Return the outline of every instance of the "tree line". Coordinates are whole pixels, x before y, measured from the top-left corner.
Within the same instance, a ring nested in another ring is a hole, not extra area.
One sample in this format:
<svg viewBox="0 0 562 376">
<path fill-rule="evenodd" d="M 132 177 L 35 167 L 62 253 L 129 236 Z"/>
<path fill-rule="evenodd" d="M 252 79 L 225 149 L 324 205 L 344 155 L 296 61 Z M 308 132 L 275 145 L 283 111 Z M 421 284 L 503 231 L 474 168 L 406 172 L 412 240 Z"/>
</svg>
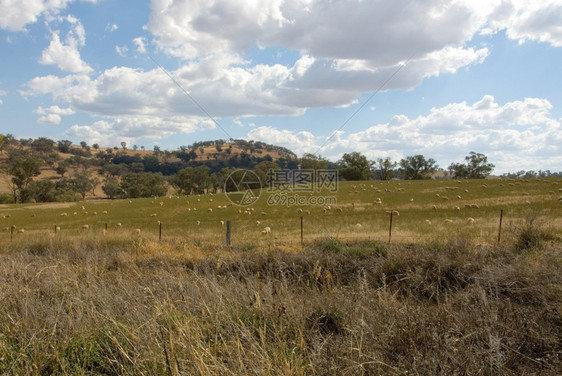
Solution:
<svg viewBox="0 0 562 376">
<path fill-rule="evenodd" d="M 17 140 L 11 135 L 0 135 L 0 168 L 8 182 L 10 193 L 0 194 L 0 202 L 24 203 L 29 202 L 69 201 L 85 199 L 87 195 L 95 195 L 95 189 L 99 186 L 108 198 L 134 198 L 166 195 L 172 189 L 178 194 L 185 195 L 219 191 L 224 187 L 228 176 L 237 169 L 250 169 L 258 175 L 263 185 L 268 180 L 268 171 L 286 169 L 337 170 L 341 180 L 380 180 L 401 179 L 408 180 L 431 179 L 438 170 L 447 178 L 478 179 L 487 177 L 495 167 L 484 154 L 471 152 L 462 163 L 452 163 L 446 171 L 439 167 L 434 159 L 419 155 L 408 156 L 398 161 L 392 161 L 390 157 L 370 160 L 360 152 L 345 153 L 336 163 L 319 156 L 308 153 L 299 158 L 288 149 L 263 143 L 244 140 L 220 140 L 201 142 L 181 147 L 175 151 L 163 151 L 156 145 L 151 153 L 131 153 L 124 141 L 120 147 L 102 148 L 96 144 L 90 146 L 84 141 L 74 146 L 70 140 L 54 141 L 45 137 Z M 51 179 L 35 179 L 45 167 L 51 169 L 59 176 Z M 517 172 L 513 177 L 531 177 L 529 173 Z M 274 160 L 268 152 L 274 151 L 280 156 Z M 542 175 L 558 176 L 541 170 Z M 214 147 L 213 153 L 209 152 L 208 147 Z"/>
</svg>

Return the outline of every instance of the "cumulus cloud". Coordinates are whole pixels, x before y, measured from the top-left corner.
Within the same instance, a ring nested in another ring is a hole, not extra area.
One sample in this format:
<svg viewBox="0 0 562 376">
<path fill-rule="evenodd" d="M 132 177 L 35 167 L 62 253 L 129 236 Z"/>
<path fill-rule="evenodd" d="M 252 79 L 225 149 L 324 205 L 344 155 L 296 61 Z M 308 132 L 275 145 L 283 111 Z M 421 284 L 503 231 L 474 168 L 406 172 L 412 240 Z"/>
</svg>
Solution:
<svg viewBox="0 0 562 376">
<path fill-rule="evenodd" d="M 43 115 L 38 118 L 39 123 L 53 124 L 55 125 L 60 124 L 62 120 L 62 116 L 75 114 L 75 111 L 70 108 L 63 109 L 58 106 L 52 106 L 48 108 L 44 108 L 40 106 L 33 112 L 40 115 Z"/>
<path fill-rule="evenodd" d="M 0 29 L 5 29 L 11 31 L 23 31 L 26 25 L 34 23 L 43 15 L 53 16 L 57 14 L 69 4 L 76 0 L 34 0 L 30 1 L 14 0 L 0 0 Z M 80 0 L 88 2 L 95 2 L 98 0 Z"/>
<path fill-rule="evenodd" d="M 93 69 L 81 59 L 79 49 L 85 45 L 85 31 L 82 23 L 71 15 L 65 18 L 71 25 L 71 29 L 67 34 L 66 39 L 63 44 L 60 38 L 60 31 L 53 31 L 50 44 L 47 48 L 43 50 L 39 63 L 46 65 L 57 65 L 63 71 L 75 73 L 89 73 Z"/>
<path fill-rule="evenodd" d="M 471 105 L 464 102 L 451 104 L 433 109 L 427 114 L 411 119 L 404 115 L 396 115 L 387 123 L 374 125 L 362 131 L 345 135 L 340 131 L 324 145 L 324 140 L 307 132 L 296 132 L 261 126 L 248 132 L 247 137 L 253 139 L 285 146 L 301 155 L 306 152 L 316 152 L 336 161 L 345 152 L 358 151 L 373 159 L 389 156 L 396 160 L 412 155 L 419 154 L 435 159 L 444 169 L 454 162 L 461 162 L 470 151 L 483 152 L 496 167 L 496 172 L 502 172 L 535 169 L 537 165 L 557 172 L 562 162 L 562 120 L 552 118 L 549 112 L 552 106 L 548 100 L 537 98 L 528 98 L 499 105 L 491 95 L 487 95 Z"/>
<path fill-rule="evenodd" d="M 146 39 L 142 37 L 138 37 L 133 39 L 133 42 L 137 48 L 137 51 L 142 54 L 146 53 Z"/>
</svg>

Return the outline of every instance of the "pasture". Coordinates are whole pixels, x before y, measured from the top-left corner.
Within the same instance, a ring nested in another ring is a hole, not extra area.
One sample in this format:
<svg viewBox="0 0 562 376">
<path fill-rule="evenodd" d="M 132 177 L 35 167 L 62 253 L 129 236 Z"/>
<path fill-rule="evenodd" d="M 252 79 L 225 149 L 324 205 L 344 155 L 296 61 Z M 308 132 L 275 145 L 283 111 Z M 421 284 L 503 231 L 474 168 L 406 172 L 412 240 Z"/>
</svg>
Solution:
<svg viewBox="0 0 562 376">
<path fill-rule="evenodd" d="M 4 205 L 0 207 L 0 350 L 0 375 L 503 375 L 559 375 L 562 368 L 560 333 L 562 309 L 562 225 L 561 180 L 506 181 L 497 179 L 484 181 L 344 182 L 338 187 L 337 202 L 329 207 L 269 205 L 266 191 L 252 207 L 236 207 L 223 194 L 110 201 L 102 200 L 71 203 Z M 232 247 L 224 247 L 226 220 L 232 223 Z M 504 213 L 501 242 L 497 240 L 501 209 Z M 392 240 L 389 244 L 390 212 L 394 210 Z M 304 246 L 300 242 L 300 217 L 304 224 Z"/>
<path fill-rule="evenodd" d="M 338 192 L 299 193 L 308 200 L 312 197 L 335 197 L 337 204 L 288 206 L 271 201 L 273 194 L 263 189 L 257 203 L 244 207 L 233 205 L 224 194 L 162 197 L 128 200 L 96 200 L 83 202 L 15 205 L 0 205 L 0 224 L 3 230 L 0 241 L 7 241 L 14 225 L 16 236 L 23 235 L 16 230 L 24 229 L 24 237 L 53 235 L 57 226 L 57 236 L 83 236 L 87 234 L 115 233 L 126 237 L 139 228 L 141 236 L 154 239 L 162 234 L 163 240 L 180 238 L 219 245 L 224 242 L 226 221 L 232 221 L 232 244 L 253 243 L 257 246 L 272 243 L 289 247 L 300 245 L 300 216 L 303 220 L 305 243 L 320 238 L 335 238 L 345 240 L 373 239 L 382 241 L 388 239 L 390 227 L 389 211 L 394 211 L 392 222 L 392 240 L 401 243 L 416 243 L 459 233 L 469 234 L 483 243 L 493 243 L 498 237 L 500 215 L 503 209 L 502 231 L 531 218 L 539 218 L 555 231 L 562 232 L 562 179 L 526 180 L 518 181 L 492 179 L 486 180 L 458 181 L 454 180 L 339 182 Z M 262 236 L 265 226 L 272 230 L 267 236 Z"/>
</svg>

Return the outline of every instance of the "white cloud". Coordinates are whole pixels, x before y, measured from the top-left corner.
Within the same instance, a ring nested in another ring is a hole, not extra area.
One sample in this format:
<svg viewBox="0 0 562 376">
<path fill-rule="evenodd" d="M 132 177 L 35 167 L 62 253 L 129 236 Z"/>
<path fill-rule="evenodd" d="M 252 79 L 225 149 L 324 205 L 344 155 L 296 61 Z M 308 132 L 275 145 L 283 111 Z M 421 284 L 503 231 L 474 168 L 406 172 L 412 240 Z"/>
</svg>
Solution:
<svg viewBox="0 0 562 376">
<path fill-rule="evenodd" d="M 268 126 L 261 126 L 252 129 L 248 132 L 247 137 L 248 139 L 265 142 L 285 147 L 299 155 L 309 152 L 312 152 L 318 148 L 317 139 L 311 132 L 305 131 L 294 132 L 287 130 L 281 130 Z"/>
<path fill-rule="evenodd" d="M 5 29 L 11 31 L 23 31 L 26 25 L 34 23 L 43 15 L 53 16 L 57 14 L 75 0 L 0 0 L 0 29 Z M 82 0 L 80 1 L 95 2 L 98 0 Z"/>
<path fill-rule="evenodd" d="M 146 38 L 140 37 L 138 37 L 133 39 L 133 43 L 135 44 L 137 48 L 137 52 L 141 53 L 142 54 L 146 53 Z"/>
<path fill-rule="evenodd" d="M 42 116 L 38 118 L 38 123 L 44 123 L 58 125 L 62 120 L 62 116 L 67 115 L 71 115 L 76 112 L 70 108 L 63 109 L 58 106 L 52 106 L 48 108 L 44 108 L 40 106 L 33 112 Z"/>
<path fill-rule="evenodd" d="M 123 57 L 126 56 L 127 52 L 128 52 L 128 48 L 125 46 L 117 46 L 116 45 L 115 50 L 119 55 Z"/>
<path fill-rule="evenodd" d="M 558 171 L 562 163 L 562 120 L 553 119 L 548 112 L 552 107 L 548 100 L 537 98 L 528 98 L 499 105 L 490 94 L 471 105 L 463 102 L 432 109 L 429 114 L 410 119 L 404 115 L 396 115 L 388 123 L 374 125 L 362 131 L 345 135 L 340 131 L 321 149 L 323 140 L 308 132 L 295 132 L 263 126 L 248 131 L 247 137 L 253 139 L 285 146 L 301 155 L 307 152 L 316 152 L 333 160 L 339 159 L 344 152 L 359 151 L 372 160 L 389 156 L 395 161 L 410 155 L 421 154 L 428 158 L 434 158 L 444 169 L 454 162 L 461 162 L 470 151 L 481 152 L 487 155 L 490 161 L 496 165 L 496 173 L 543 168 Z"/>
<path fill-rule="evenodd" d="M 64 44 L 60 39 L 60 31 L 56 31 L 52 32 L 51 41 L 48 47 L 43 50 L 39 63 L 46 65 L 57 65 L 63 71 L 75 73 L 88 73 L 92 71 L 92 68 L 82 61 L 80 54 L 79 49 L 85 45 L 85 31 L 81 22 L 72 16 L 67 16 L 66 20 L 73 26 L 67 35 Z"/>
</svg>

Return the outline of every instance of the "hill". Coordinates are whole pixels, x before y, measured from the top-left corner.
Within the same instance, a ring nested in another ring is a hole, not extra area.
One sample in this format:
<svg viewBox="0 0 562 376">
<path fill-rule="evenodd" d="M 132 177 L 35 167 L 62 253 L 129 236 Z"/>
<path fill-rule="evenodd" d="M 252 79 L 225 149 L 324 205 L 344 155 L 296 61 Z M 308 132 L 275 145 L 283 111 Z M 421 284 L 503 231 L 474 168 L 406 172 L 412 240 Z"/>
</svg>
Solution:
<svg viewBox="0 0 562 376">
<path fill-rule="evenodd" d="M 56 183 L 78 171 L 86 170 L 90 176 L 97 180 L 94 189 L 86 195 L 90 197 L 104 196 L 99 179 L 109 175 L 119 175 L 129 172 L 150 172 L 161 173 L 166 176 L 173 175 L 185 167 L 207 166 L 211 174 L 217 174 L 225 167 L 251 168 L 263 161 L 272 161 L 288 168 L 296 168 L 297 155 L 286 148 L 257 141 L 233 139 L 228 141 L 220 140 L 197 142 L 192 145 L 181 147 L 175 151 L 163 150 L 155 146 L 152 151 L 143 148 L 111 147 L 89 146 L 84 143 L 73 145 L 68 141 L 53 141 L 42 137 L 35 140 L 19 140 L 12 139 L 5 143 L 0 151 L 0 166 L 7 166 L 9 155 L 6 149 L 17 149 L 24 153 L 34 153 L 44 162 L 40 168 L 40 173 L 33 179 L 37 181 L 50 181 Z M 11 194 L 11 177 L 0 171 L 0 194 Z"/>
</svg>

